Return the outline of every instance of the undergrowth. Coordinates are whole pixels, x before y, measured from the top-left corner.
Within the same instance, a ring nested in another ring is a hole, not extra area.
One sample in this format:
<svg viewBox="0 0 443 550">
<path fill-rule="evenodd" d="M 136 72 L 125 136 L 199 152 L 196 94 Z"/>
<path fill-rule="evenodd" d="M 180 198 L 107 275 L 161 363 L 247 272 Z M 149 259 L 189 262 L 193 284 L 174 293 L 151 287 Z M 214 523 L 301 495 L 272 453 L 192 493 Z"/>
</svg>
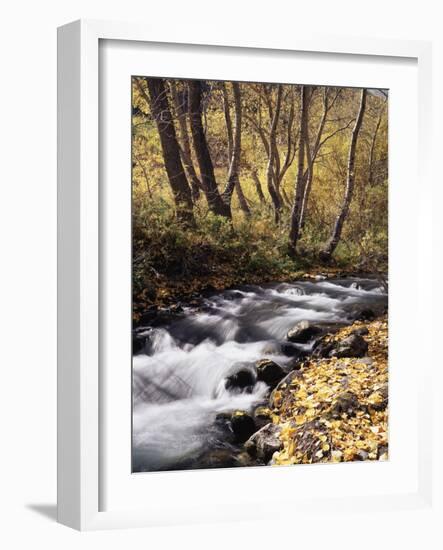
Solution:
<svg viewBox="0 0 443 550">
<path fill-rule="evenodd" d="M 151 303 L 161 303 L 173 297 L 189 295 L 205 288 L 224 288 L 237 284 L 289 279 L 299 276 L 303 273 L 321 270 L 374 271 L 375 264 L 380 268 L 380 250 L 384 250 L 385 242 L 369 234 L 366 240 L 371 248 L 364 255 L 365 238 L 357 247 L 355 240 L 351 246 L 345 239 L 339 244 L 332 264 L 322 265 L 318 258 L 319 246 L 328 236 L 328 227 L 319 232 L 317 224 L 307 225 L 303 230 L 298 253 L 295 258 L 288 254 L 288 227 L 285 223 L 275 225 L 271 211 L 265 207 L 253 210 L 249 217 L 239 213 L 231 222 L 208 211 L 196 209 L 196 227 L 191 229 L 183 226 L 177 221 L 169 203 L 163 199 L 154 201 L 138 196 L 133 211 L 133 297 L 135 314 Z M 362 257 L 367 257 L 367 266 L 362 261 Z"/>
</svg>

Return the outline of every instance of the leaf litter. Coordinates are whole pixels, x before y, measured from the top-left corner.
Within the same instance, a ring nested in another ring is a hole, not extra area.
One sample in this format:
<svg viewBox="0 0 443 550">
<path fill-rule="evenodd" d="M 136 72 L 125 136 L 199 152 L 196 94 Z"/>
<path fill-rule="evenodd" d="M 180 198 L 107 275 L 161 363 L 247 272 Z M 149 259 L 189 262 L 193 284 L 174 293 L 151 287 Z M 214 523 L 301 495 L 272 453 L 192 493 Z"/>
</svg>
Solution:
<svg viewBox="0 0 443 550">
<path fill-rule="evenodd" d="M 371 322 L 357 322 L 325 338 L 326 342 L 341 341 L 357 329 L 365 327 L 369 330 L 364 339 L 369 343 L 367 358 L 311 358 L 303 363 L 301 370 L 288 382 L 280 385 L 272 394 L 272 421 L 280 427 L 280 438 L 283 444 L 282 450 L 273 454 L 272 465 L 288 465 L 292 464 L 342 462 L 361 460 L 388 460 L 388 329 L 387 316 Z"/>
</svg>

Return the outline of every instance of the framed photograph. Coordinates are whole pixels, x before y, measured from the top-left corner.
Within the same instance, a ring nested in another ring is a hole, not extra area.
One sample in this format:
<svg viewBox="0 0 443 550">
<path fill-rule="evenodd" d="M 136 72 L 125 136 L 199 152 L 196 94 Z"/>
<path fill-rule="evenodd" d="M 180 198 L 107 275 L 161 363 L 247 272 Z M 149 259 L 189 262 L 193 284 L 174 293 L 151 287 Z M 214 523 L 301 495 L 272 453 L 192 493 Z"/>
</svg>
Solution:
<svg viewBox="0 0 443 550">
<path fill-rule="evenodd" d="M 59 240 L 58 493 L 59 522 L 80 530 L 287 516 L 331 509 L 340 513 L 352 510 L 422 508 L 431 506 L 430 402 L 426 393 L 432 352 L 410 344 L 427 336 L 421 319 L 431 315 L 425 280 L 430 251 L 422 245 L 430 236 L 430 185 L 428 177 L 430 49 L 429 43 L 304 36 L 279 41 L 193 37 L 174 35 L 132 24 L 80 21 L 59 28 L 58 82 Z M 272 511 L 267 504 L 282 486 L 295 489 L 278 492 L 281 506 Z"/>
</svg>

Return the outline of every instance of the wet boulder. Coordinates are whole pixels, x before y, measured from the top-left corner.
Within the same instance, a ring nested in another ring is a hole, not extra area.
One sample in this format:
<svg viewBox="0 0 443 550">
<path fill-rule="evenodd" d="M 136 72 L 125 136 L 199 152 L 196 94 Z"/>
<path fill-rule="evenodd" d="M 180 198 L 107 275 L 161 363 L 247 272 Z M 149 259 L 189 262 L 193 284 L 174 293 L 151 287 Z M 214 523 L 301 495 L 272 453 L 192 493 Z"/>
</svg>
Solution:
<svg viewBox="0 0 443 550">
<path fill-rule="evenodd" d="M 327 339 L 327 338 L 323 337 L 317 341 L 314 345 L 313 351 L 312 353 L 313 357 L 320 358 L 328 358 L 334 349 L 334 342 Z"/>
<path fill-rule="evenodd" d="M 132 338 L 132 353 L 135 354 L 139 353 L 143 351 L 145 342 L 145 338 L 140 336 L 135 333 L 133 333 Z"/>
<path fill-rule="evenodd" d="M 287 356 L 301 361 L 302 360 L 307 356 L 307 352 L 305 351 L 300 349 L 297 345 L 290 342 L 282 342 L 280 346 L 280 352 Z"/>
<path fill-rule="evenodd" d="M 291 396 L 289 392 L 285 392 L 283 391 L 287 386 L 291 385 L 296 384 L 296 379 L 302 377 L 301 370 L 293 370 L 287 375 L 283 378 L 272 392 L 269 398 L 269 408 L 272 409 L 280 407 L 285 399 L 291 399 Z"/>
<path fill-rule="evenodd" d="M 268 385 L 272 389 L 284 378 L 286 374 L 283 368 L 275 362 L 269 359 L 264 359 L 256 362 L 257 377 L 257 381 L 261 381 Z"/>
<path fill-rule="evenodd" d="M 272 422 L 272 412 L 269 408 L 267 404 L 260 406 L 255 409 L 253 415 L 256 425 L 257 429 L 260 429 L 271 422 Z"/>
<path fill-rule="evenodd" d="M 234 435 L 236 443 L 243 443 L 248 440 L 251 436 L 256 430 L 256 425 L 251 415 L 244 411 L 235 411 L 231 417 L 231 429 Z"/>
<path fill-rule="evenodd" d="M 368 344 L 362 336 L 365 332 L 357 332 L 358 329 L 352 332 L 349 336 L 339 341 L 330 340 L 327 334 L 319 339 L 314 345 L 312 355 L 317 358 L 328 358 L 332 357 L 343 358 L 349 358 L 353 357 L 360 358 L 367 356 Z"/>
<path fill-rule="evenodd" d="M 168 307 L 160 308 L 155 305 L 149 307 L 141 316 L 140 321 L 140 325 L 145 326 L 157 327 L 160 326 L 167 325 L 183 317 L 184 315 L 184 310 L 180 303 L 178 303 Z"/>
<path fill-rule="evenodd" d="M 369 308 L 365 308 L 358 312 L 356 316 L 355 320 L 366 321 L 372 321 L 376 318 L 376 314 L 373 310 Z"/>
<path fill-rule="evenodd" d="M 359 336 L 364 336 L 369 334 L 369 331 L 367 327 L 363 326 L 364 327 L 360 327 L 352 331 L 351 335 L 352 334 Z"/>
<path fill-rule="evenodd" d="M 235 290 L 227 290 L 223 295 L 223 297 L 227 300 L 238 300 L 243 298 L 245 296 L 244 295 L 241 291 Z"/>
<path fill-rule="evenodd" d="M 318 336 L 324 331 L 318 326 L 305 320 L 304 320 L 297 323 L 293 328 L 288 331 L 287 336 L 287 341 L 294 343 L 306 343 Z"/>
<path fill-rule="evenodd" d="M 231 418 L 232 415 L 229 413 L 223 412 L 216 414 L 215 421 L 215 426 L 217 430 L 221 430 L 225 432 L 230 432 Z"/>
<path fill-rule="evenodd" d="M 275 452 L 279 451 L 283 448 L 283 444 L 279 437 L 280 429 L 275 425 L 271 423 L 268 423 L 251 437 L 245 444 L 245 448 L 250 456 L 266 464 L 271 460 Z"/>
<path fill-rule="evenodd" d="M 139 327 L 133 331 L 132 336 L 132 350 L 133 354 L 142 353 L 149 354 L 151 348 L 152 328 L 148 327 Z"/>
<path fill-rule="evenodd" d="M 243 391 L 247 392 L 251 392 L 254 385 L 256 381 L 256 375 L 253 369 L 247 364 L 243 365 L 239 364 L 236 370 L 229 375 L 225 380 L 225 385 L 226 389 Z"/>
<path fill-rule="evenodd" d="M 345 323 L 337 321 L 322 321 L 312 322 L 304 320 L 296 324 L 287 334 L 287 340 L 293 344 L 303 344 L 319 338 L 326 334 L 333 334 L 345 325 Z"/>
<path fill-rule="evenodd" d="M 348 337 L 338 342 L 334 345 L 334 349 L 330 352 L 330 356 L 341 358 L 350 357 L 363 357 L 367 355 L 368 348 L 368 344 L 364 338 L 359 335 L 354 333 L 349 335 Z"/>
</svg>

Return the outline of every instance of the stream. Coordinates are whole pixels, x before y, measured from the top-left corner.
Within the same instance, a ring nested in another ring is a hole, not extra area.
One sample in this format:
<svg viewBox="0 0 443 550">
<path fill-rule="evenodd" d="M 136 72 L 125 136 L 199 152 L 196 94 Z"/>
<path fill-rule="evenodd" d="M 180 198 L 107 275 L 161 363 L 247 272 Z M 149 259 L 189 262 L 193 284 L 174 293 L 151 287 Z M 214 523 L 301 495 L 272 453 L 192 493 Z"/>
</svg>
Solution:
<svg viewBox="0 0 443 550">
<path fill-rule="evenodd" d="M 286 333 L 299 321 L 325 322 L 350 324 L 362 311 L 369 310 L 378 315 L 387 309 L 387 293 L 376 279 L 348 277 L 349 278 L 244 286 L 210 295 L 202 299 L 199 307 L 184 307 L 181 315 L 159 326 L 143 326 L 137 328 L 138 339 L 143 339 L 143 347 L 133 357 L 133 472 L 172 470 L 207 467 L 203 457 L 213 449 L 228 449 L 233 446 L 226 436 L 226 428 L 216 421 L 220 414 L 240 410 L 249 412 L 267 399 L 269 388 L 264 382 L 256 382 L 254 362 L 269 357 L 289 372 L 294 358 L 301 353 L 309 353 L 314 343 L 292 344 L 286 341 Z M 249 371 L 254 382 L 246 389 L 227 386 L 226 380 L 240 370 Z"/>
</svg>

